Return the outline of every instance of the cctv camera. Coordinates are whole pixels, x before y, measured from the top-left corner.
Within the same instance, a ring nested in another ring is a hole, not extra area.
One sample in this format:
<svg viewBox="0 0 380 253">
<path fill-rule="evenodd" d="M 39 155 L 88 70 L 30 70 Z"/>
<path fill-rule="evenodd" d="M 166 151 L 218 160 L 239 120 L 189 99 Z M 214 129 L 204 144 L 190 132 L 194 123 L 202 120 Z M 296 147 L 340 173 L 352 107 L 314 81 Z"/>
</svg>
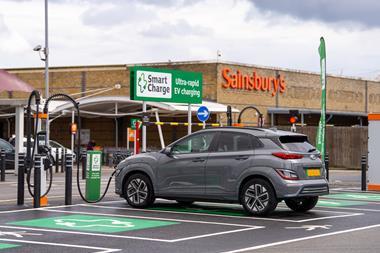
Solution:
<svg viewBox="0 0 380 253">
<path fill-rule="evenodd" d="M 40 46 L 42 45 L 38 45 L 34 47 L 33 50 L 36 51 L 40 51 L 42 47 Z"/>
</svg>

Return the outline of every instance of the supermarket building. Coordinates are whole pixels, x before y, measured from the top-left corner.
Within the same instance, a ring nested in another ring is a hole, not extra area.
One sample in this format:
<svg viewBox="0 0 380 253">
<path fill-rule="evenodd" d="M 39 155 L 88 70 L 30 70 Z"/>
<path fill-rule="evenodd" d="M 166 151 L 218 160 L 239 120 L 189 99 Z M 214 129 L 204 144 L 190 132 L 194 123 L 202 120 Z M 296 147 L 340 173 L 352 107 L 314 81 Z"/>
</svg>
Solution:
<svg viewBox="0 0 380 253">
<path fill-rule="evenodd" d="M 220 61 L 189 61 L 187 62 L 175 62 L 136 64 L 138 66 L 152 67 L 162 69 L 175 69 L 194 72 L 201 72 L 203 77 L 203 100 L 222 105 L 229 105 L 238 110 L 252 105 L 258 108 L 265 117 L 265 126 L 288 126 L 289 110 L 297 109 L 300 113 L 300 126 L 316 126 L 319 120 L 321 87 L 319 74 L 310 72 Z M 80 92 L 84 98 L 80 102 L 85 112 L 82 121 L 82 128 L 90 130 L 90 138 L 95 140 L 100 146 L 125 146 L 128 138 L 126 130 L 130 125 L 130 120 L 133 116 L 133 112 L 141 111 L 141 105 L 129 100 L 130 73 L 129 68 L 135 65 L 106 65 L 96 66 L 53 67 L 49 69 L 50 75 L 50 94 L 59 93 L 75 94 Z M 364 126 L 368 124 L 367 113 L 380 113 L 380 82 L 356 78 L 327 75 L 327 116 L 329 125 L 340 126 Z M 7 69 L 7 71 L 16 75 L 44 94 L 44 68 L 24 68 L 22 69 Z M 51 138 L 69 146 L 68 126 L 71 119 L 69 114 L 65 114 L 53 121 L 51 125 Z M 165 142 L 168 143 L 186 134 L 186 127 L 174 126 L 163 126 Z M 7 138 L 14 127 L 14 119 L 2 117 L 0 121 L 0 132 L 3 138 Z M 165 121 L 183 122 L 187 120 L 186 114 L 172 111 L 172 113 L 162 113 L 160 120 Z M 156 148 L 159 144 L 156 128 L 148 127 L 148 147 Z M 114 89 L 94 97 L 86 98 L 88 91 L 115 86 L 115 84 L 121 84 L 121 89 Z M 241 121 L 247 125 L 257 125 L 257 116 L 253 111 L 244 114 Z M 226 114 L 221 112 L 214 114 L 211 110 L 212 115 L 210 122 L 226 123 Z M 26 94 L 15 92 L 1 93 L 3 98 L 26 98 Z M 66 110 L 73 109 L 68 106 L 61 106 Z M 198 122 L 194 113 L 193 121 Z M 237 120 L 237 112 L 233 119 Z M 195 131 L 201 127 L 194 127 Z M 153 113 L 150 119 L 154 120 Z"/>
</svg>

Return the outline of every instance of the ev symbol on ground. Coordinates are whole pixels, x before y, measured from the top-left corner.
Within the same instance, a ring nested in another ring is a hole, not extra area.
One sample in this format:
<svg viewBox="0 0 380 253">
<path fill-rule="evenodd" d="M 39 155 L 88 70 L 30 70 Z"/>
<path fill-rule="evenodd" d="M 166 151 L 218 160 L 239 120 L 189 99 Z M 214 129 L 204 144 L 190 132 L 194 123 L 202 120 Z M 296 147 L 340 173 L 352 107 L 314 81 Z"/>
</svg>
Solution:
<svg viewBox="0 0 380 253">
<path fill-rule="evenodd" d="M 92 220 L 72 219 L 66 219 L 62 218 L 64 219 L 58 219 L 54 220 L 56 225 L 60 225 L 75 228 L 84 228 L 97 227 L 118 228 L 131 228 L 135 226 L 132 222 L 127 221 L 123 221 L 111 219 L 96 219 Z"/>
</svg>

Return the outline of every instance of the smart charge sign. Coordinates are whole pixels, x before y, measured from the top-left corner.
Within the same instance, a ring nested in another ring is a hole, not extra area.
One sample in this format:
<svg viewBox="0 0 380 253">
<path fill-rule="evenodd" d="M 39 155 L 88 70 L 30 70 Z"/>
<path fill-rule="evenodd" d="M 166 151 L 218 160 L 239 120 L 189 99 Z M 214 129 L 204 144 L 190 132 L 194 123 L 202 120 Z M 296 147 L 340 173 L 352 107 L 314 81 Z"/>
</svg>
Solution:
<svg viewBox="0 0 380 253">
<path fill-rule="evenodd" d="M 175 70 L 164 70 L 142 67 L 133 67 L 131 70 L 131 79 L 130 92 L 132 100 L 155 101 L 164 102 L 187 103 L 194 104 L 198 104 L 202 103 L 202 74 L 197 72 L 187 72 Z"/>
</svg>

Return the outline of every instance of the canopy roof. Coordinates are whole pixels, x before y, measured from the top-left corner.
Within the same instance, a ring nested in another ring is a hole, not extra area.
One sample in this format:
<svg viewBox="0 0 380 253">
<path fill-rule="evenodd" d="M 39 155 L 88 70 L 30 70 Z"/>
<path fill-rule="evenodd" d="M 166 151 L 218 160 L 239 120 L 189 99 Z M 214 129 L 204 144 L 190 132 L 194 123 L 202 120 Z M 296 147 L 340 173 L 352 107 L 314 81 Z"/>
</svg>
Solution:
<svg viewBox="0 0 380 253">
<path fill-rule="evenodd" d="M 81 111 L 81 116 L 92 117 L 119 117 L 131 115 L 142 115 L 142 101 L 131 100 L 129 96 L 97 96 L 95 97 L 80 98 L 76 100 L 79 104 Z M 188 104 L 183 104 L 163 102 L 153 102 L 147 101 L 147 111 L 150 112 L 158 111 L 161 116 L 187 115 L 188 108 Z M 211 113 L 226 113 L 227 109 L 227 105 L 209 101 L 203 101 L 203 104 L 193 104 L 191 107 L 192 113 L 195 114 L 200 106 L 206 106 Z M 72 103 L 64 101 L 52 101 L 49 105 L 49 110 L 54 114 L 64 114 L 73 109 Z M 238 113 L 239 109 L 232 108 L 232 113 Z"/>
</svg>

